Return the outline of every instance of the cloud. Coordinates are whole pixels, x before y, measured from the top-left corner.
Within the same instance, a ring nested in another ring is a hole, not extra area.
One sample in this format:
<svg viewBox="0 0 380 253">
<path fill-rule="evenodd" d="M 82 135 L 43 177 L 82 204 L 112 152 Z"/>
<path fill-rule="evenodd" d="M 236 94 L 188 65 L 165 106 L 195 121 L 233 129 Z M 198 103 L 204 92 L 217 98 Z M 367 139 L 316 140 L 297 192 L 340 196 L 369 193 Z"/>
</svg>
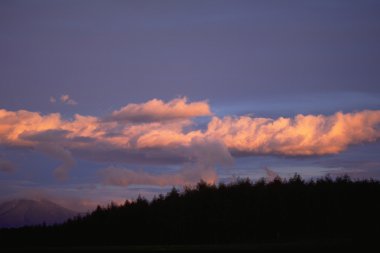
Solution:
<svg viewBox="0 0 380 253">
<path fill-rule="evenodd" d="M 24 110 L 14 111 L 16 112 L 0 109 L 0 144 L 5 145 L 15 146 L 32 147 L 33 143 L 29 140 L 25 140 L 21 137 L 25 134 L 33 132 L 34 133 L 38 133 L 43 132 L 49 130 L 54 130 L 59 129 L 62 122 L 61 118 L 59 113 L 50 114 L 43 116 L 36 112 L 32 112 Z"/>
<path fill-rule="evenodd" d="M 209 107 L 208 103 L 204 101 L 195 102 L 187 103 L 187 98 L 186 97 L 182 98 L 174 99 L 166 103 L 161 100 L 157 99 L 153 99 L 145 103 L 139 104 L 130 104 L 112 113 L 108 120 L 120 121 L 137 122 L 150 122 L 161 121 L 178 120 L 185 119 L 202 116 L 209 116 L 212 114 Z"/>
<path fill-rule="evenodd" d="M 373 142 L 380 138 L 380 111 L 374 111 L 366 110 L 361 112 L 349 113 L 345 113 L 339 112 L 329 116 L 319 115 L 298 115 L 293 118 L 287 118 L 281 117 L 277 119 L 263 118 L 253 118 L 248 116 L 236 117 L 227 116 L 222 119 L 214 117 L 209 124 L 206 135 L 216 139 L 222 140 L 225 144 L 233 153 L 243 155 L 274 155 L 297 156 L 320 155 L 336 154 L 342 152 L 350 145 L 367 142 Z"/>
<path fill-rule="evenodd" d="M 74 166 L 75 162 L 70 150 L 64 148 L 65 144 L 71 140 L 66 137 L 70 132 L 66 130 L 45 130 L 47 131 L 35 132 L 26 132 L 20 135 L 20 138 L 24 140 L 30 141 L 34 143 L 33 147 L 37 150 L 62 162 L 54 171 L 54 174 L 57 179 L 62 180 L 66 180 L 68 177 L 69 170 Z"/>
<path fill-rule="evenodd" d="M 59 145 L 57 145 L 53 143 L 38 143 L 40 144 L 36 145 L 36 149 L 60 161 L 61 161 L 61 163 L 54 171 L 54 175 L 57 179 L 61 180 L 65 180 L 69 177 L 68 176 L 70 169 L 74 166 L 75 162 L 74 158 L 73 158 L 71 153 L 70 150 L 68 150 Z"/>
<path fill-rule="evenodd" d="M 77 102 L 71 98 L 70 97 L 69 95 L 65 94 L 61 96 L 60 99 L 62 103 L 70 105 L 77 105 Z"/>
<path fill-rule="evenodd" d="M 136 185 L 156 185 L 160 186 L 175 185 L 183 185 L 188 183 L 182 171 L 180 171 L 174 174 L 155 174 L 144 172 L 146 171 L 138 170 L 138 171 L 120 168 L 110 167 L 101 171 L 100 175 L 102 176 L 105 185 L 111 185 L 123 186 Z"/>
<path fill-rule="evenodd" d="M 148 173 L 142 170 L 133 170 L 121 168 L 110 167 L 103 170 L 100 173 L 103 179 L 104 184 L 109 185 L 125 186 L 134 185 L 149 185 L 166 186 L 189 185 L 195 184 L 201 180 L 202 180 L 208 183 L 215 183 L 218 178 L 214 165 L 204 166 L 200 166 L 201 164 L 186 163 L 182 168 L 177 171 L 173 173 L 163 173 L 159 174 L 153 173 Z"/>
<path fill-rule="evenodd" d="M 66 94 L 62 95 L 61 96 L 59 99 L 60 100 L 62 104 L 73 105 L 71 106 L 76 105 L 78 104 L 74 99 L 70 98 L 70 96 Z M 56 103 L 57 101 L 57 99 L 53 96 L 52 95 L 49 99 L 50 103 Z"/>
<path fill-rule="evenodd" d="M 275 180 L 277 178 L 279 178 L 279 174 L 272 170 L 267 167 L 264 168 L 266 174 L 266 178 L 265 178 L 267 182 L 271 182 Z"/>
<path fill-rule="evenodd" d="M 25 110 L 15 111 L 0 110 L 0 145 L 33 149 L 59 160 L 62 164 L 54 171 L 57 177 L 63 179 L 67 177 L 76 157 L 93 161 L 129 164 L 170 164 L 182 166 L 176 175 L 160 175 L 124 170 L 120 172 L 108 171 L 113 175 L 119 173 L 120 179 L 129 178 L 120 183 L 112 177 L 105 180 L 111 184 L 132 184 L 143 180 L 153 182 L 150 178 L 155 177 L 158 185 L 180 182 L 191 182 L 201 179 L 216 180 L 216 165 L 227 166 L 232 163 L 233 156 L 255 155 L 307 156 L 336 154 L 345 150 L 351 145 L 375 141 L 380 138 L 380 110 L 368 110 L 351 113 L 338 112 L 332 115 L 298 115 L 293 118 L 258 118 L 247 116 L 236 117 L 228 116 L 221 118 L 214 116 L 205 130 L 198 129 L 192 117 L 211 115 L 210 107 L 204 101 L 188 103 L 184 97 L 166 103 L 156 99 L 140 104 L 130 104 L 106 117 L 85 116 L 77 114 L 71 119 L 63 119 L 59 113 L 43 115 Z"/>
<path fill-rule="evenodd" d="M 136 171 L 132 170 L 111 167 L 101 171 L 105 184 L 112 185 L 125 186 L 137 184 L 165 186 L 182 185 L 189 185 L 194 184 L 202 180 L 208 183 L 215 183 L 218 179 L 216 170 L 215 169 L 216 165 L 228 166 L 232 164 L 233 159 L 224 145 L 220 141 L 204 138 L 194 138 L 184 152 L 189 156 L 188 162 L 184 163 L 181 169 L 174 173 L 166 174 L 154 174 L 145 172 L 141 170 Z"/>
</svg>

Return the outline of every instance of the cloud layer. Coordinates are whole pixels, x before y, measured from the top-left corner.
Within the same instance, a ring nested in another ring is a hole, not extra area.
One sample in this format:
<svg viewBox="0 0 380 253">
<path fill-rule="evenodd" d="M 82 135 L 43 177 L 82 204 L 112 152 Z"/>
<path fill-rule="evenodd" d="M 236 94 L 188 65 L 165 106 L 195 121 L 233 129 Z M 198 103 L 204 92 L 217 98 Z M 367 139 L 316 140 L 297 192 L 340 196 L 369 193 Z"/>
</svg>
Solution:
<svg viewBox="0 0 380 253">
<path fill-rule="evenodd" d="M 243 116 L 239 117 L 229 116 L 222 118 L 215 116 L 211 118 L 206 129 L 199 129 L 193 118 L 201 116 L 212 116 L 208 102 L 188 102 L 184 97 L 167 102 L 156 99 L 140 104 L 130 104 L 103 117 L 85 116 L 77 114 L 71 119 L 63 119 L 59 113 L 43 115 L 25 110 L 15 111 L 0 110 L 0 145 L 21 148 L 30 148 L 63 162 L 53 173 L 60 179 L 67 178 L 70 168 L 74 165 L 75 157 L 101 162 L 123 163 L 127 168 L 129 164 L 181 164 L 181 169 L 170 175 L 151 174 L 144 172 L 112 167 L 105 169 L 102 173 L 105 183 L 118 185 L 145 184 L 167 185 L 191 183 L 203 179 L 209 182 L 216 181 L 215 165 L 230 165 L 234 156 L 253 155 L 306 156 L 336 154 L 345 150 L 350 145 L 375 141 L 380 138 L 380 110 L 369 110 L 351 113 L 338 112 L 332 115 L 298 115 L 293 118 L 281 117 L 277 119 Z"/>
</svg>

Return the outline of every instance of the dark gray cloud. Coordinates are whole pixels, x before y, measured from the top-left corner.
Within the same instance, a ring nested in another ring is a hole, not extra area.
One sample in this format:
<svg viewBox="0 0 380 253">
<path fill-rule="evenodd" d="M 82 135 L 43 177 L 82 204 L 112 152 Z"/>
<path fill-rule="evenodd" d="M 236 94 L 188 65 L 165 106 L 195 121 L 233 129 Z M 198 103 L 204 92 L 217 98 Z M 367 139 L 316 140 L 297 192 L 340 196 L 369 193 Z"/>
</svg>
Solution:
<svg viewBox="0 0 380 253">
<path fill-rule="evenodd" d="M 20 135 L 20 139 L 31 141 L 46 143 L 47 142 L 65 142 L 67 139 L 67 134 L 71 132 L 70 131 L 64 130 L 60 130 L 52 129 L 54 130 L 49 130 L 36 132 L 34 131 L 30 132 L 26 131 Z"/>
</svg>

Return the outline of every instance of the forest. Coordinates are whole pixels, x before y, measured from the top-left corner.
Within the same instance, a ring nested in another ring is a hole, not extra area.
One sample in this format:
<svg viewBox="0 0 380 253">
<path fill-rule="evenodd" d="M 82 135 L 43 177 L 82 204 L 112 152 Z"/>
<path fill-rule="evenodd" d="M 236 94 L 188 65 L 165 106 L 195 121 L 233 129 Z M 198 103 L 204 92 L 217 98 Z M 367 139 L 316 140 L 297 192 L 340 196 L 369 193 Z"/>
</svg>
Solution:
<svg viewBox="0 0 380 253">
<path fill-rule="evenodd" d="M 202 181 L 193 187 L 175 188 L 165 195 L 160 195 L 149 201 L 141 197 L 133 201 L 126 201 L 124 205 L 119 206 L 112 204 L 106 207 L 99 207 L 88 215 L 79 216 L 64 223 L 51 226 L 46 225 L 0 230 L 0 237 L 3 248 L 12 248 L 16 240 L 18 246 L 27 247 L 95 246 L 168 245 L 249 245 L 271 243 L 281 243 L 297 241 L 320 240 L 351 242 L 357 241 L 375 242 L 380 234 L 380 182 L 375 180 L 352 180 L 347 176 L 335 178 L 327 177 L 304 181 L 299 175 L 295 175 L 287 180 L 279 178 L 267 183 L 264 179 L 253 182 L 248 179 L 241 179 L 229 184 L 210 185 Z"/>
</svg>

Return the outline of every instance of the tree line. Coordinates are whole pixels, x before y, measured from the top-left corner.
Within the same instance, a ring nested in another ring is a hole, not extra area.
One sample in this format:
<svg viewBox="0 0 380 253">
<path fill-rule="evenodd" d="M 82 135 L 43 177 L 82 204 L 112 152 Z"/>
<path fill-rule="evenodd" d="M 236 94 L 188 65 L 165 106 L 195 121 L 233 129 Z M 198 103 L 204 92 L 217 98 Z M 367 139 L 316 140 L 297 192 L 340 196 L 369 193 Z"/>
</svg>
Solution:
<svg viewBox="0 0 380 253">
<path fill-rule="evenodd" d="M 99 207 L 91 213 L 71 219 L 63 224 L 50 226 L 37 226 L 0 230 L 0 236 L 3 246 L 15 240 L 21 245 L 129 245 L 202 244 L 218 244 L 279 242 L 320 238 L 377 238 L 380 234 L 380 182 L 375 180 L 352 180 L 347 176 L 335 178 L 328 177 L 305 181 L 298 174 L 287 180 L 279 178 L 267 183 L 264 179 L 254 182 L 248 179 L 241 179 L 229 184 L 210 185 L 202 181 L 193 187 L 186 187 L 181 190 L 174 188 L 165 195 L 160 195 L 149 201 L 141 197 L 120 206 L 112 204 L 106 207 Z"/>
</svg>

